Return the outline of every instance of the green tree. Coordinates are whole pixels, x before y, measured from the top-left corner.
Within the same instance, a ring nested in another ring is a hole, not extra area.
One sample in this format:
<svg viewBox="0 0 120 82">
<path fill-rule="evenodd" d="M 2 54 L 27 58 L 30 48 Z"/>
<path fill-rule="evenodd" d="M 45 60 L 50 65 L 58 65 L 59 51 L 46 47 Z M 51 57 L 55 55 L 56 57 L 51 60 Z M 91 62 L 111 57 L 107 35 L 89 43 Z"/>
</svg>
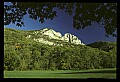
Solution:
<svg viewBox="0 0 120 82">
<path fill-rule="evenodd" d="M 24 71 L 25 70 L 29 70 L 27 68 L 28 64 L 26 63 L 25 59 L 21 59 L 20 63 L 19 70 Z"/>
<path fill-rule="evenodd" d="M 33 51 L 32 54 L 32 65 L 34 68 L 34 69 L 38 70 L 40 67 L 39 61 L 41 56 L 41 51 L 40 53 L 37 49 Z"/>
<path fill-rule="evenodd" d="M 117 51 L 116 47 L 114 48 L 113 49 L 109 51 L 110 57 L 110 65 L 111 63 L 110 67 L 116 67 L 117 61 Z"/>
<path fill-rule="evenodd" d="M 61 69 L 61 68 L 62 64 L 61 66 L 62 58 L 63 48 L 62 48 L 58 46 L 57 45 L 54 49 L 53 53 L 55 58 L 56 66 L 56 68 Z"/>
<path fill-rule="evenodd" d="M 96 68 L 95 69 L 103 68 L 100 66 L 101 59 L 99 53 L 99 49 L 95 48 L 90 48 L 90 53 L 89 51 L 90 59 L 90 68 L 92 69 Z"/>
<path fill-rule="evenodd" d="M 86 69 L 107 68 L 116 67 L 117 59 L 116 61 L 117 53 L 117 46 L 116 48 L 117 43 L 115 42 L 100 42 L 94 43 L 90 45 L 86 46 L 87 45 L 77 45 L 69 43 L 65 42 L 67 43 L 61 42 L 65 44 L 62 46 L 54 46 L 37 43 L 30 39 L 26 39 L 25 40 L 24 37 L 19 38 L 15 36 L 14 38 L 10 37 L 12 33 L 16 34 L 18 31 L 11 29 L 5 29 L 4 49 L 4 69 L 7 70 L 56 70 L 67 69 L 65 70 L 74 69 Z M 20 45 L 21 47 L 21 49 L 16 49 L 15 43 Z M 18 38 L 18 43 L 14 42 L 16 38 Z M 17 36 L 22 36 L 22 34 L 21 34 Z M 22 40 L 20 39 L 24 40 L 25 41 L 20 41 Z M 24 36 L 24 31 L 23 34 Z M 9 34 L 10 32 L 10 36 Z"/>
<path fill-rule="evenodd" d="M 23 19 L 24 15 L 28 14 L 30 19 L 37 20 L 38 18 L 39 22 L 43 23 L 46 20 L 51 19 L 51 20 L 57 16 L 57 12 L 53 9 L 55 8 L 59 9 L 64 10 L 67 14 L 72 15 L 73 11 L 75 11 L 75 15 L 73 17 L 73 27 L 77 29 L 82 28 L 83 28 L 90 25 L 94 22 L 98 23 L 96 24 L 101 24 L 103 25 L 105 30 L 106 36 L 111 35 L 115 36 L 117 35 L 113 33 L 117 30 L 117 3 L 56 3 L 46 2 L 42 3 L 28 2 L 11 2 L 11 5 L 4 4 L 4 25 L 9 25 L 11 23 L 16 24 L 16 26 L 24 26 L 24 22 Z"/>
<path fill-rule="evenodd" d="M 5 45 L 4 48 L 5 49 L 4 52 L 4 64 L 5 68 L 4 66 L 5 70 L 17 70 L 19 66 L 20 60 L 20 56 L 16 54 L 18 53 L 15 51 L 15 47 L 11 45 Z"/>
<path fill-rule="evenodd" d="M 107 52 L 100 50 L 100 53 L 99 54 L 101 59 L 101 63 L 100 64 L 102 68 L 108 68 L 110 63 L 110 59 L 108 55 L 109 55 L 108 52 Z"/>
<path fill-rule="evenodd" d="M 56 65 L 53 59 L 51 59 L 53 58 L 49 59 L 49 69 L 51 70 L 55 70 L 56 69 Z"/>
<path fill-rule="evenodd" d="M 32 62 L 31 55 L 32 52 L 27 48 L 24 48 L 20 50 L 21 62 L 22 67 L 21 65 L 21 67 L 25 69 L 23 70 L 28 70 L 32 69 L 31 62 Z M 22 63 L 23 63 L 23 64 L 22 65 Z M 25 67 L 24 68 L 24 66 L 25 66 Z"/>
</svg>

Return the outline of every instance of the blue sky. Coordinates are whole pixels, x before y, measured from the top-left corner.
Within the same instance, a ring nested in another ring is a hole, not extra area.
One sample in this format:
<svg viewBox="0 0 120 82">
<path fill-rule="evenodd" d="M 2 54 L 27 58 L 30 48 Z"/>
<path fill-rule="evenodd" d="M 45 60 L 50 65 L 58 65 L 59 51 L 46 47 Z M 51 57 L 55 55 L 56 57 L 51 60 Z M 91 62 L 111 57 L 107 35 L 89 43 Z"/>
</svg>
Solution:
<svg viewBox="0 0 120 82">
<path fill-rule="evenodd" d="M 103 40 L 101 41 L 106 41 L 115 42 L 116 40 L 116 38 L 111 36 L 109 38 L 104 36 L 105 32 L 103 27 L 99 27 L 99 25 L 98 25 L 95 23 L 94 22 L 91 26 L 87 26 L 85 29 L 81 29 L 77 30 L 73 27 L 73 23 L 72 16 L 74 15 L 70 16 L 66 14 L 65 13 L 65 12 L 61 10 L 57 10 L 57 17 L 52 20 L 47 20 L 42 24 L 37 20 L 33 20 L 28 17 L 28 15 L 25 15 L 24 17 L 25 27 L 18 27 L 13 24 L 7 25 L 3 27 L 18 29 L 23 30 L 35 30 L 42 29 L 46 27 L 53 29 L 58 32 L 59 31 L 63 36 L 66 33 L 70 33 L 76 36 L 81 40 L 82 40 L 83 43 L 88 44 L 96 41 Z"/>
</svg>

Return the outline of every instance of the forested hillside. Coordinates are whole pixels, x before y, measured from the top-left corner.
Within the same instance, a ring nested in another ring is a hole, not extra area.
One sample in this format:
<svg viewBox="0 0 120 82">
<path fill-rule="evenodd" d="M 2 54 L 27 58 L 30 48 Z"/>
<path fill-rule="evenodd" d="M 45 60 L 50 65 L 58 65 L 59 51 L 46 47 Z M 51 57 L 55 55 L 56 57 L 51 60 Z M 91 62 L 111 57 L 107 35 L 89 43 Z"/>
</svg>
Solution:
<svg viewBox="0 0 120 82">
<path fill-rule="evenodd" d="M 97 48 L 103 50 L 107 52 L 109 52 L 109 50 L 111 50 L 115 48 L 116 46 L 117 48 L 117 43 L 115 42 L 109 42 L 101 41 L 97 41 L 99 42 L 90 43 L 92 44 L 87 44 L 87 46 L 89 46 L 93 48 Z"/>
<path fill-rule="evenodd" d="M 116 67 L 116 60 L 117 62 L 116 56 L 117 54 L 116 43 L 109 42 L 105 42 L 105 44 L 104 46 L 104 44 L 95 43 L 94 45 L 90 44 L 86 46 L 87 45 L 78 45 L 65 42 L 61 41 L 57 41 L 59 43 L 63 44 L 63 46 L 59 46 L 51 45 L 44 44 L 37 42 L 30 38 L 25 38 L 33 31 L 28 31 L 16 30 L 12 29 L 4 28 L 4 70 L 62 70 L 67 69 L 65 70 L 74 69 L 88 69 L 107 68 L 112 68 Z M 36 35 L 35 37 L 39 36 L 44 37 L 46 36 Z M 54 39 L 53 42 L 57 42 Z M 106 45 L 108 46 L 105 47 L 105 45 Z"/>
</svg>

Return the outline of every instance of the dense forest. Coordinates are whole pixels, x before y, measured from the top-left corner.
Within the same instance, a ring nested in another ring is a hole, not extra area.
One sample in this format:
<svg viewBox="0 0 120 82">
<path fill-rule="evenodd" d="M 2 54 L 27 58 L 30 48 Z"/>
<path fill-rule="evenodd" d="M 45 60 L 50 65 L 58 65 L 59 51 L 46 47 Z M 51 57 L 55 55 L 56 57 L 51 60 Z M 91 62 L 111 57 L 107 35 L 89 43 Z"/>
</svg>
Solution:
<svg viewBox="0 0 120 82">
<path fill-rule="evenodd" d="M 69 43 L 65 42 L 67 43 L 61 41 L 62 44 L 65 44 L 62 46 L 58 46 L 42 44 L 38 42 L 36 42 L 32 39 L 27 39 L 26 36 L 32 31 L 28 31 L 16 30 L 12 29 L 4 28 L 4 70 L 44 70 L 62 70 L 87 69 L 94 69 L 111 68 L 115 68 L 116 66 L 117 61 L 116 56 L 117 58 L 117 53 L 116 42 L 106 42 L 100 41 L 86 45 L 77 45 Z"/>
</svg>

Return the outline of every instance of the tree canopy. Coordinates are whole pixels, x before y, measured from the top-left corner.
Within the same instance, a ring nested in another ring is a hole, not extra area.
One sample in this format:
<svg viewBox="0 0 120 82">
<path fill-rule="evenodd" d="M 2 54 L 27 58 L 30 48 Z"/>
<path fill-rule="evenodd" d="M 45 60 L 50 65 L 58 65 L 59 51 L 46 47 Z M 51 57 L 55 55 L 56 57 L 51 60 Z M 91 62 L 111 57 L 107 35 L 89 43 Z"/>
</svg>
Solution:
<svg viewBox="0 0 120 82">
<path fill-rule="evenodd" d="M 71 70 L 82 69 L 80 70 L 87 69 L 92 69 L 111 68 L 116 68 L 117 60 L 116 61 L 117 55 L 117 51 L 116 42 L 97 42 L 86 45 L 75 45 L 71 43 L 66 43 L 62 41 L 59 41 L 64 45 L 62 46 L 56 46 L 44 44 L 34 41 L 33 39 L 27 38 L 25 37 L 31 34 L 31 31 L 16 30 L 12 29 L 5 28 L 4 31 L 5 35 L 4 33 L 4 70 L 9 70 L 7 71 L 15 70 L 19 70 L 17 71 L 24 70 L 22 71 L 27 70 Z M 21 46 L 19 48 L 15 47 L 17 46 Z M 13 34 L 15 35 L 13 38 Z M 34 37 L 35 39 L 35 36 Z"/>
<path fill-rule="evenodd" d="M 115 36 L 116 38 L 116 34 L 114 33 L 117 29 L 117 3 L 58 3 L 44 2 L 40 3 L 32 2 L 11 2 L 11 5 L 4 5 L 4 25 L 9 25 L 11 23 L 16 24 L 16 26 L 24 26 L 24 22 L 23 19 L 24 15 L 28 14 L 30 19 L 37 20 L 38 18 L 39 22 L 41 22 L 42 23 L 49 19 L 52 20 L 57 16 L 57 12 L 54 10 L 53 9 L 55 8 L 63 10 L 68 14 L 71 15 L 75 10 L 75 15 L 73 17 L 73 27 L 79 30 L 79 29 L 83 28 L 83 29 L 87 26 L 91 25 L 94 22 L 98 24 L 103 26 L 104 27 L 106 36 L 111 35 Z"/>
</svg>

